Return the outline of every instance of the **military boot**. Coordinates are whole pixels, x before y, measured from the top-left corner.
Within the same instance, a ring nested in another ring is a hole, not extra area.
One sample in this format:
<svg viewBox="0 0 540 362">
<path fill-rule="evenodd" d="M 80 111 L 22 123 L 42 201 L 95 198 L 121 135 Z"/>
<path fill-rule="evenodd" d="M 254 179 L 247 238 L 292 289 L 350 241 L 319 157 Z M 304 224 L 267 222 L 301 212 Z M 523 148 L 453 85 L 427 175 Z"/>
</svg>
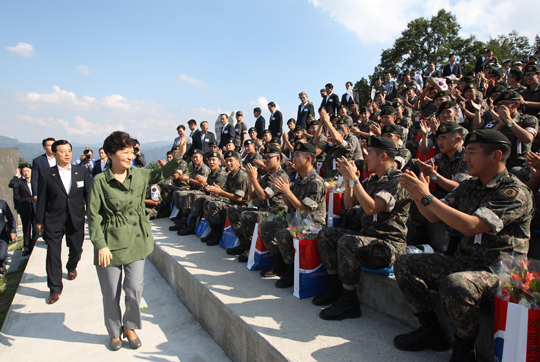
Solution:
<svg viewBox="0 0 540 362">
<path fill-rule="evenodd" d="M 201 238 L 201 242 L 205 243 L 212 237 L 213 231 L 210 225 L 207 227 L 211 230 L 210 231 L 207 236 Z"/>
<path fill-rule="evenodd" d="M 341 295 L 337 301 L 330 306 L 322 310 L 319 315 L 321 319 L 328 320 L 341 320 L 349 318 L 359 318 L 361 315 L 361 311 L 358 298 L 356 289 L 352 290 L 343 289 Z"/>
<path fill-rule="evenodd" d="M 287 268 L 284 274 L 280 279 L 276 281 L 275 286 L 278 288 L 288 288 L 293 286 L 294 284 L 294 265 L 287 265 Z"/>
<path fill-rule="evenodd" d="M 206 245 L 210 246 L 214 246 L 219 244 L 221 240 L 223 233 L 223 226 L 219 224 L 211 224 L 208 226 L 212 228 L 211 237 L 206 241 Z"/>
<path fill-rule="evenodd" d="M 287 269 L 287 266 L 284 261 L 281 255 L 279 254 L 277 255 L 273 255 L 274 260 L 274 264 L 272 268 L 270 269 L 263 269 L 260 273 L 261 277 L 266 278 L 271 278 L 276 276 L 280 277 L 284 275 Z"/>
<path fill-rule="evenodd" d="M 195 234 L 195 230 L 197 225 L 197 218 L 192 217 L 189 223 L 186 227 L 179 230 L 177 232 L 178 235 L 188 235 Z"/>
<path fill-rule="evenodd" d="M 329 283 L 324 293 L 320 295 L 313 298 L 312 303 L 317 306 L 324 306 L 329 305 L 337 301 L 341 295 L 343 290 L 341 281 L 340 283 L 338 274 L 329 274 Z"/>
<path fill-rule="evenodd" d="M 187 215 L 183 215 L 177 219 L 174 220 L 174 225 L 169 227 L 169 230 L 172 231 L 178 231 L 185 227 L 186 225 L 187 220 L 188 216 Z"/>
<path fill-rule="evenodd" d="M 394 344 L 399 350 L 414 351 L 419 351 L 427 349 L 438 351 L 442 351 L 447 350 L 449 346 L 443 330 L 434 311 L 417 314 L 421 326 L 417 329 L 409 333 L 396 336 L 394 339 Z"/>
<path fill-rule="evenodd" d="M 453 348 L 453 352 L 451 357 L 450 362 L 477 362 L 477 356 L 475 344 L 475 339 L 463 339 L 455 336 Z"/>
</svg>

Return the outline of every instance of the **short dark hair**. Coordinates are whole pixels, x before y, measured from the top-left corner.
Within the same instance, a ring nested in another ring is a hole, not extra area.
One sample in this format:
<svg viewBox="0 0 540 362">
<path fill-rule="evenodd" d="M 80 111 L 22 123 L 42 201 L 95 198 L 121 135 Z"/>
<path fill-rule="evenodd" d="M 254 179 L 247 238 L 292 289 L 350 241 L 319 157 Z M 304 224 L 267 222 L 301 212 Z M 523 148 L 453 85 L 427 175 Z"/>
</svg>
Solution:
<svg viewBox="0 0 540 362">
<path fill-rule="evenodd" d="M 184 125 L 180 125 L 176 128 L 177 132 L 180 128 L 181 129 L 185 130 L 185 126 Z"/>
<path fill-rule="evenodd" d="M 350 85 L 353 86 L 353 83 L 350 81 L 348 81 L 347 80 L 346 85 L 348 84 L 352 84 Z"/>
<path fill-rule="evenodd" d="M 101 148 L 99 148 L 98 152 L 104 149 L 103 148 L 102 146 Z"/>
<path fill-rule="evenodd" d="M 19 169 L 22 170 L 24 168 L 30 168 L 30 170 L 32 166 L 28 163 L 23 163 L 19 165 Z"/>
<path fill-rule="evenodd" d="M 374 148 L 373 149 L 378 156 L 382 153 L 386 153 L 388 158 L 389 159 L 393 161 L 395 158 L 397 154 L 397 151 L 384 149 Z"/>
<path fill-rule="evenodd" d="M 511 152 L 511 148 L 509 145 L 501 143 L 479 143 L 479 144 L 482 149 L 485 156 L 487 156 L 496 151 L 499 150 L 502 152 L 502 159 L 501 157 L 502 162 L 506 164 L 506 162 Z"/>
<path fill-rule="evenodd" d="M 71 151 L 72 149 L 72 145 L 66 140 L 58 140 L 53 143 L 51 147 L 51 151 L 55 153 L 57 151 L 57 147 L 61 145 L 69 144 Z"/>
<path fill-rule="evenodd" d="M 51 141 L 53 141 L 54 143 L 55 139 L 51 137 L 47 138 L 42 141 L 42 146 L 45 146 L 46 142 Z"/>
<path fill-rule="evenodd" d="M 90 152 L 92 152 L 93 155 L 93 150 L 92 150 L 89 148 L 88 148 L 84 150 L 83 153 L 84 154 L 86 155 Z"/>
<path fill-rule="evenodd" d="M 255 107 L 253 111 L 255 112 L 262 113 L 261 108 L 259 107 Z"/>
<path fill-rule="evenodd" d="M 122 150 L 127 147 L 133 147 L 139 142 L 135 139 L 130 137 L 130 136 L 127 132 L 119 131 L 115 131 L 108 136 L 105 140 L 103 146 L 104 151 L 108 154 L 114 154 L 120 150 Z"/>
<path fill-rule="evenodd" d="M 269 102 L 268 105 L 270 107 L 276 107 L 276 106 L 275 102 L 271 101 L 273 102 Z"/>
<path fill-rule="evenodd" d="M 325 88 L 328 88 L 333 89 L 333 84 L 329 83 L 328 82 L 325 86 Z"/>
<path fill-rule="evenodd" d="M 207 121 L 203 121 L 199 124 L 201 125 L 204 124 L 208 124 L 208 122 Z"/>
<path fill-rule="evenodd" d="M 226 116 L 225 117 L 227 120 L 229 118 L 227 114 L 223 113 L 221 114 L 220 115 L 220 119 L 222 116 Z"/>
<path fill-rule="evenodd" d="M 167 151 L 166 155 L 168 155 L 166 156 L 172 155 L 172 151 Z"/>
<path fill-rule="evenodd" d="M 189 123 L 194 123 L 196 126 L 197 124 L 196 120 L 192 119 L 191 119 L 186 123 L 191 124 Z"/>
<path fill-rule="evenodd" d="M 456 56 L 457 58 L 457 54 L 453 53 L 452 52 L 449 56 L 449 58 L 453 56 Z"/>
</svg>

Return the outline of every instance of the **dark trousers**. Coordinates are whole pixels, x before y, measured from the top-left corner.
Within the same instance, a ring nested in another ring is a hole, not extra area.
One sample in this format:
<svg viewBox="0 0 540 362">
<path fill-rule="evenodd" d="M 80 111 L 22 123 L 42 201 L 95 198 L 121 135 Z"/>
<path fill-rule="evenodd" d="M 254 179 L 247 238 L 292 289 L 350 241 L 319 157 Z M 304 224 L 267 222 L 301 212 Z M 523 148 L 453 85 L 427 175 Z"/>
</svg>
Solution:
<svg viewBox="0 0 540 362">
<path fill-rule="evenodd" d="M 48 231 L 46 224 L 43 237 L 48 247 L 46 260 L 47 282 L 51 294 L 56 293 L 61 293 L 63 288 L 62 279 L 61 245 L 63 237 L 66 236 L 66 243 L 69 250 L 68 259 L 66 266 L 68 272 L 75 270 L 81 257 L 84 238 L 84 226 L 76 231 L 69 216 L 63 229 L 59 231 Z"/>
<path fill-rule="evenodd" d="M 0 233 L 0 267 L 4 264 L 5 260 L 7 257 L 9 242 L 9 238 L 6 232 L 5 231 Z"/>
<path fill-rule="evenodd" d="M 37 228 L 36 215 L 33 213 L 29 214 L 20 214 L 21 219 L 22 223 L 23 235 L 24 239 L 23 246 L 24 250 L 31 252 L 36 244 L 39 234 Z"/>
</svg>

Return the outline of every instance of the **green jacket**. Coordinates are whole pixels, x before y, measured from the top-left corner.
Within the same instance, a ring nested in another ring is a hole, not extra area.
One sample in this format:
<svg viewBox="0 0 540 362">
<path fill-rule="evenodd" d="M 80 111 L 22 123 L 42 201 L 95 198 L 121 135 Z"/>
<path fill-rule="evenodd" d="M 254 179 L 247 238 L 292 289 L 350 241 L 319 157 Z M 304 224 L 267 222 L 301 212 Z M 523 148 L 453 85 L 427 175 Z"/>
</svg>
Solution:
<svg viewBox="0 0 540 362">
<path fill-rule="evenodd" d="M 125 265 L 146 258 L 153 250 L 154 244 L 149 217 L 147 216 L 144 202 L 147 186 L 161 181 L 173 175 L 178 166 L 178 162 L 174 159 L 158 170 L 143 169 L 134 167 L 128 170 L 128 175 L 123 183 L 118 182 L 109 169 L 95 177 L 92 182 L 88 199 L 87 216 L 90 238 L 94 246 L 94 264 L 98 266 L 98 251 L 107 246 L 112 254 L 111 266 Z"/>
</svg>

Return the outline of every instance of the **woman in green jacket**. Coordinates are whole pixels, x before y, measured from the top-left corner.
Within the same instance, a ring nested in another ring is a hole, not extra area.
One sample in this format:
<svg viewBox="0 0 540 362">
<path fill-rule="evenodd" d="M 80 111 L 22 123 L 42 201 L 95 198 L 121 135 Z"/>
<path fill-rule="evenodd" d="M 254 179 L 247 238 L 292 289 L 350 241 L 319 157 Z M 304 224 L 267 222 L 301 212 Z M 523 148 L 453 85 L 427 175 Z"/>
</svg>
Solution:
<svg viewBox="0 0 540 362">
<path fill-rule="evenodd" d="M 136 349 L 142 345 L 134 329 L 141 329 L 142 321 L 140 307 L 140 302 L 143 289 L 144 263 L 146 257 L 153 251 L 154 245 L 149 218 L 146 214 L 144 199 L 148 185 L 159 182 L 174 174 L 185 150 L 185 144 L 172 160 L 158 170 L 131 168 L 134 155 L 134 146 L 137 141 L 129 136 L 127 132 L 115 131 L 105 139 L 103 147 L 111 163 L 110 168 L 93 179 L 88 200 L 87 215 L 90 237 L 95 249 L 94 258 L 103 298 L 105 324 L 111 339 L 110 346 L 115 351 L 122 347 L 121 335 L 128 338 L 130 346 Z M 120 298 L 123 272 L 125 276 L 123 281 L 126 309 L 122 317 L 120 306 Z"/>
</svg>

